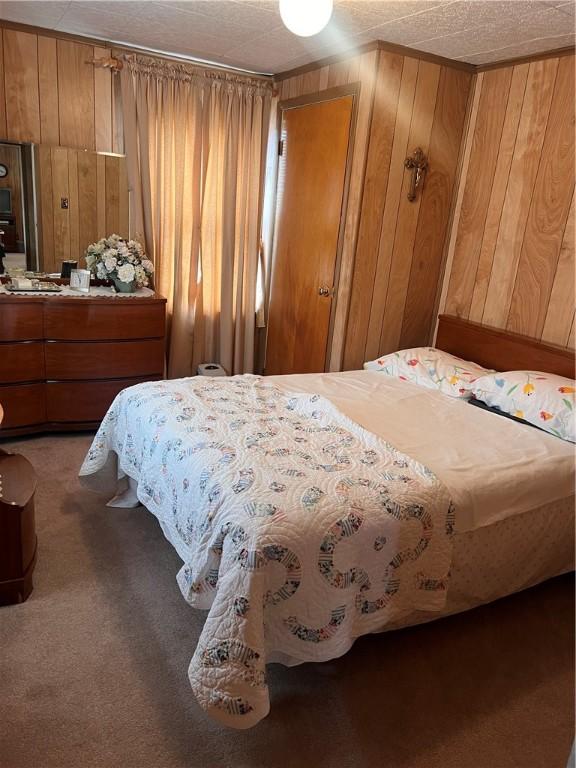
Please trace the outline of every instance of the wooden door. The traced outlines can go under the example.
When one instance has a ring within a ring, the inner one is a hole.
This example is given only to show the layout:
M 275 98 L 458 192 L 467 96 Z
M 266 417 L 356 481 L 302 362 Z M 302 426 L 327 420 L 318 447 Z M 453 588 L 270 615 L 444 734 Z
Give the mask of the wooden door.
M 350 131 L 354 96 L 348 95 L 326 101 L 312 103 L 283 110 L 281 131 L 282 151 L 279 167 L 276 220 L 276 242 L 272 275 L 265 374 L 279 374 L 320 372 L 325 370 L 327 346 L 335 284 L 335 273 L 343 208 Z

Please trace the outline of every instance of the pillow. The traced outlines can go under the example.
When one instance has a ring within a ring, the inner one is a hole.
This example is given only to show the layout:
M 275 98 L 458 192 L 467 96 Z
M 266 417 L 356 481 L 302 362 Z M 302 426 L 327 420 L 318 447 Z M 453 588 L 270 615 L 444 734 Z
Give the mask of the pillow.
M 526 421 L 567 441 L 576 442 L 576 435 L 574 412 L 574 398 L 576 390 L 576 382 L 570 379 L 552 374 L 528 371 L 512 371 L 483 376 L 474 382 L 473 393 L 477 399 Z
M 476 379 L 492 372 L 474 363 L 465 361 L 441 350 L 427 347 L 403 350 L 389 354 L 363 365 L 366 370 L 380 371 L 386 375 L 415 383 L 426 388 L 435 389 L 454 397 L 468 399 L 471 395 L 471 386 Z

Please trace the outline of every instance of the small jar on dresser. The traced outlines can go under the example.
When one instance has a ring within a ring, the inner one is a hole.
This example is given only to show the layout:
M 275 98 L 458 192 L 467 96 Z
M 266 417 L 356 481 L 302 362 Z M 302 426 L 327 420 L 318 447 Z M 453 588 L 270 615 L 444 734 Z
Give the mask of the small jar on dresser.
M 129 298 L 93 296 L 79 297 L 52 295 L 47 296 L 13 295 L 2 293 L 0 297 L 0 400 L 4 408 L 4 419 L 1 437 L 44 431 L 60 431 L 96 428 L 116 395 L 124 388 L 145 381 L 163 379 L 165 367 L 165 299 L 156 294 Z

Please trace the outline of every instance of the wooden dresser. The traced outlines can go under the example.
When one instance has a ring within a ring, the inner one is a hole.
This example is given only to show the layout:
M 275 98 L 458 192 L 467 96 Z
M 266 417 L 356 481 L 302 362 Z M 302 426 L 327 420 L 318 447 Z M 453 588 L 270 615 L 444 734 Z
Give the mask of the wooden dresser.
M 158 296 L 142 298 L 65 297 L 57 296 L 31 297 L 0 295 L 0 401 L 5 411 L 0 437 L 42 431 L 89 429 L 97 426 L 117 393 L 126 387 L 144 381 L 163 378 L 165 359 L 165 299 Z

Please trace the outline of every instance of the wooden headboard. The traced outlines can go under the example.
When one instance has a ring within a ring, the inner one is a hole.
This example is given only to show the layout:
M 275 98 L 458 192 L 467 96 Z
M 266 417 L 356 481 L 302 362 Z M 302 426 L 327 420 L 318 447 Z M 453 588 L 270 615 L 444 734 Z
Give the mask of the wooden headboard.
M 462 358 L 499 371 L 514 370 L 532 370 L 552 373 L 570 378 L 575 378 L 575 351 L 515 333 L 490 327 L 449 315 L 440 315 L 435 346 L 440 349 Z

